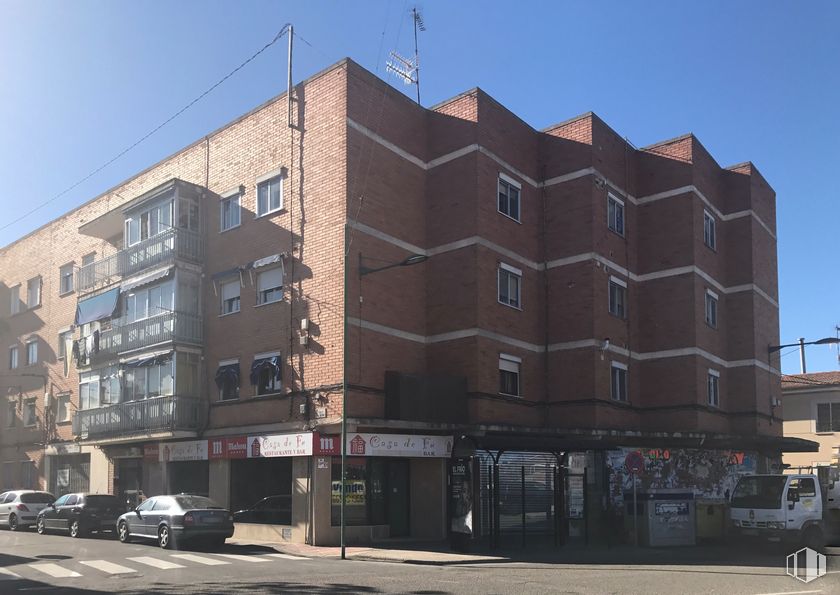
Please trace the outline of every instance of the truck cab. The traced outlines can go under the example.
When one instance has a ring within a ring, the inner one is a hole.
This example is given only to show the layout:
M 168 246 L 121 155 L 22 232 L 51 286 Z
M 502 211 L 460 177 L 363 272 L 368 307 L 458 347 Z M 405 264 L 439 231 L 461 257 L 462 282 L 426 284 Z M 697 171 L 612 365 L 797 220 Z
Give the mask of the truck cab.
M 761 538 L 773 541 L 795 541 L 813 548 L 821 547 L 824 541 L 823 528 L 823 501 L 818 477 L 812 474 L 793 474 L 789 475 L 754 475 L 741 477 L 730 499 L 730 516 L 733 531 L 736 535 Z

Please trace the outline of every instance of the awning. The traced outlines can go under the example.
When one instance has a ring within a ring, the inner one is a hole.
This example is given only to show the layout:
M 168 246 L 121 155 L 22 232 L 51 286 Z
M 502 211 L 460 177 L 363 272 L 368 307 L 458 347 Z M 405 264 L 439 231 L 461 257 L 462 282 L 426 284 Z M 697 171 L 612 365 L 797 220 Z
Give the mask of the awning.
M 233 276 L 238 274 L 242 271 L 238 266 L 233 268 L 222 271 L 215 273 L 211 276 L 211 279 L 216 280 Z
M 251 263 L 251 268 L 255 269 L 258 268 L 278 263 L 282 263 L 283 254 L 276 254 L 269 256 L 256 260 Z
M 251 384 L 256 386 L 259 381 L 259 377 L 262 371 L 267 368 L 271 369 L 277 380 L 281 380 L 281 373 L 282 369 L 280 364 L 280 360 L 278 356 L 273 356 L 273 357 L 255 360 L 251 366 L 250 375 L 250 380 Z
M 128 279 L 121 284 L 120 289 L 123 292 L 127 292 L 135 288 L 139 287 L 166 277 L 169 275 L 174 266 L 171 265 Z
M 93 297 L 78 302 L 76 311 L 75 324 L 81 325 L 113 316 L 117 306 L 120 291 L 118 287 Z
M 239 363 L 238 363 L 221 366 L 217 369 L 215 376 L 215 383 L 220 390 L 227 386 L 239 386 L 240 380 L 240 367 Z
M 137 357 L 120 362 L 120 365 L 126 368 L 136 368 L 164 363 L 172 359 L 172 350 L 168 350 L 149 353 L 147 353 Z

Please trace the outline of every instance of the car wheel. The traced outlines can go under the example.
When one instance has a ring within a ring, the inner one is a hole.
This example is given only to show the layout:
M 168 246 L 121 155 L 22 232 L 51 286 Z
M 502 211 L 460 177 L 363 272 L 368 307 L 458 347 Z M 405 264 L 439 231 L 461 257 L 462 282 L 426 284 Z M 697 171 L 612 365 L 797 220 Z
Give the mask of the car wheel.
M 70 537 L 77 538 L 82 537 L 82 531 L 78 520 L 73 520 L 70 524 Z
M 43 518 L 39 518 L 37 520 L 36 527 L 37 533 L 43 535 L 47 533 L 44 520 Z
M 129 543 L 131 539 L 127 525 L 126 521 L 120 521 L 118 528 L 118 538 L 120 542 L 125 543 Z
M 17 531 L 19 527 L 18 522 L 17 516 L 14 514 L 10 514 L 8 520 L 9 529 L 12 531 Z
M 163 549 L 170 549 L 172 546 L 172 538 L 169 527 L 166 525 L 162 525 L 158 531 L 158 542 L 159 546 Z

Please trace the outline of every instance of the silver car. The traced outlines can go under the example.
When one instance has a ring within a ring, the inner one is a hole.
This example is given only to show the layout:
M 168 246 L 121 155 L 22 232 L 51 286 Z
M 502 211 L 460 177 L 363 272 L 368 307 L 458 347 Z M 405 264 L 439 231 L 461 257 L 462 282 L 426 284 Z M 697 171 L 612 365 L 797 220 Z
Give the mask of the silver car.
M 14 490 L 0 493 L 0 526 L 4 526 L 13 531 L 35 525 L 37 514 L 54 501 L 55 497 L 48 492 L 29 490 Z

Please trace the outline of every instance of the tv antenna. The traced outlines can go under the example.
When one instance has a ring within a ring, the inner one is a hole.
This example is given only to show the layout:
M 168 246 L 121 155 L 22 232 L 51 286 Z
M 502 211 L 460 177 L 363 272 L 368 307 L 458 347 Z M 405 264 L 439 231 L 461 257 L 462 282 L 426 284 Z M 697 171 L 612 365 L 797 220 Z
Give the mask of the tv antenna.
M 426 31 L 426 27 L 421 14 L 415 6 L 411 11 L 414 28 L 414 58 L 409 58 L 403 57 L 395 51 L 390 52 L 391 59 L 386 64 L 386 70 L 394 73 L 408 85 L 412 84 L 416 86 L 417 100 L 418 106 L 420 102 L 419 54 L 418 41 L 418 31 Z

